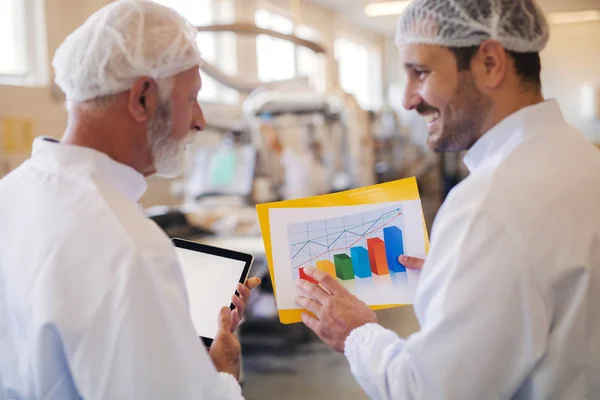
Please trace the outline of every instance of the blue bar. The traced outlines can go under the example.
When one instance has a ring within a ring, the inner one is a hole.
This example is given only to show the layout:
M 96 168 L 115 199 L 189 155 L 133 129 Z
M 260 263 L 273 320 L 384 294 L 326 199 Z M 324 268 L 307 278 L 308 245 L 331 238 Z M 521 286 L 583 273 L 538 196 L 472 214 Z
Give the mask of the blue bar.
M 398 261 L 398 257 L 404 254 L 404 250 L 402 230 L 394 225 L 383 229 L 386 254 L 389 270 L 395 272 L 406 272 L 406 268 Z
M 372 272 L 370 266 L 369 255 L 367 249 L 363 247 L 354 247 L 350 249 L 350 250 L 354 272 L 357 277 L 363 278 L 372 277 Z

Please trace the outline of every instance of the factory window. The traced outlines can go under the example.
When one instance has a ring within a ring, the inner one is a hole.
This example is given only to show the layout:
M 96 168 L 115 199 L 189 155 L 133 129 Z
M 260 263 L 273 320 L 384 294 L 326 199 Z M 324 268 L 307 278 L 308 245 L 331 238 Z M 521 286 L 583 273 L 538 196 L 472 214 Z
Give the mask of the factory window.
M 300 76 L 307 76 L 310 78 L 312 86 L 317 90 L 322 92 L 325 91 L 325 79 L 324 56 L 321 54 L 317 54 L 311 50 L 305 47 L 297 46 L 296 53 L 296 73 Z M 318 31 L 311 27 L 306 25 L 298 25 L 295 29 L 295 34 L 300 38 L 318 43 L 322 42 L 322 38 Z
M 295 56 L 295 47 L 293 43 L 287 41 L 264 35 L 258 35 L 256 40 L 257 56 L 257 67 L 259 80 L 264 82 L 291 79 L 296 75 Z M 258 27 L 275 31 L 287 34 L 291 34 L 294 30 L 294 26 L 291 20 L 280 15 L 264 9 L 258 9 L 255 14 L 255 22 Z
M 0 0 L 0 35 L 3 39 L 0 42 L 0 84 L 21 85 L 33 86 L 38 85 L 43 86 L 48 84 L 48 61 L 46 49 L 44 0 Z
M 176 10 L 195 26 L 203 26 L 215 23 L 231 23 L 235 20 L 234 0 L 154 0 L 157 2 Z M 234 33 L 222 33 L 200 32 L 197 39 L 199 47 L 204 59 L 228 74 L 237 75 L 236 39 Z M 224 103 L 237 103 L 239 99 L 238 92 L 216 81 L 206 74 L 202 74 L 203 85 L 199 96 L 200 100 Z
M 381 107 L 382 97 L 382 87 L 381 56 L 379 52 L 368 47 L 345 38 L 338 38 L 335 43 L 335 55 L 339 65 L 339 74 L 340 84 L 343 90 L 355 96 L 357 100 L 364 109 L 377 109 Z

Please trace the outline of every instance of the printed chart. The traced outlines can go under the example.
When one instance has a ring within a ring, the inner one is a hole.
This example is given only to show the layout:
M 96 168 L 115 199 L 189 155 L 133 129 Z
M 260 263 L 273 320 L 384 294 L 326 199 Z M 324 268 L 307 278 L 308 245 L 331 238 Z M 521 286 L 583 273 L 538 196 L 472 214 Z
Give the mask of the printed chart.
M 405 267 L 398 262 L 398 257 L 405 252 L 404 225 L 404 213 L 401 205 L 393 206 L 339 217 L 288 224 L 289 255 L 291 262 L 293 279 L 309 279 L 304 272 L 304 267 L 311 266 L 321 270 L 342 281 L 349 281 L 358 278 L 368 278 L 393 274 L 406 273 Z
M 342 287 L 373 309 L 387 308 L 413 303 L 418 289 L 420 270 L 405 268 L 398 260 L 400 255 L 405 254 L 412 257 L 426 258 L 428 241 L 421 203 L 415 177 L 383 184 L 310 198 L 263 204 L 257 206 L 279 316 L 282 323 L 295 323 L 301 321 L 302 308 L 298 303 L 298 297 L 305 295 L 299 284 L 301 279 L 310 280 L 305 271 L 310 267 L 323 271 L 318 275 L 329 274 L 325 282 L 320 282 L 322 289 L 334 291 Z

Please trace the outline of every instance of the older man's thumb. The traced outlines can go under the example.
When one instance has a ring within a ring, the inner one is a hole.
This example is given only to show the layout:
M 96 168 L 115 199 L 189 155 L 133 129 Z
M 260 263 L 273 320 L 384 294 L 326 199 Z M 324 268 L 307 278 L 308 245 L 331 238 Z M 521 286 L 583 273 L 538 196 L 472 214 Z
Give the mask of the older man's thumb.
M 229 307 L 222 307 L 219 314 L 218 321 L 219 325 L 219 329 L 228 332 L 231 330 L 231 311 Z

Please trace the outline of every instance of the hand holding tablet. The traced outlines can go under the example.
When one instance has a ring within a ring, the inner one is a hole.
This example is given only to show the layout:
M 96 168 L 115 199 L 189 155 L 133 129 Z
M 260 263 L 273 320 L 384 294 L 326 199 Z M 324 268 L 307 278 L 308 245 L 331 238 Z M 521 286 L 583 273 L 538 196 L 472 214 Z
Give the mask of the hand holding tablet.
M 217 370 L 221 372 L 229 373 L 239 380 L 240 370 L 240 361 L 241 347 L 239 342 L 231 331 L 231 309 L 224 307 L 220 310 L 219 319 L 219 328 L 209 350 L 209 354 Z
M 253 259 L 251 255 L 205 245 L 179 239 L 172 239 L 180 263 L 188 295 L 191 317 L 196 331 L 208 347 L 217 336 L 220 311 L 222 307 L 227 306 L 234 311 L 230 313 L 229 329 L 234 330 L 239 322 L 245 308 L 245 304 L 250 294 L 250 290 L 260 284 L 260 279 L 253 278 L 243 285 L 247 278 Z

